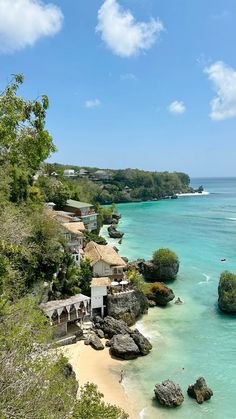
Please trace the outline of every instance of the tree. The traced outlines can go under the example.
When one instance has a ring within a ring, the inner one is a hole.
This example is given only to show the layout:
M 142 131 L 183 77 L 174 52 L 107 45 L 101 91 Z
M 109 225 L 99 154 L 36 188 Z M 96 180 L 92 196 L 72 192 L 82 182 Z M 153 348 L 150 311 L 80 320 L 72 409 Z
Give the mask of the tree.
M 66 297 L 80 293 L 80 284 L 79 282 L 80 270 L 78 266 L 75 262 L 73 256 L 69 253 L 65 253 L 59 269 L 59 271 L 56 277 L 53 281 L 51 299 L 60 297 L 58 298 Z
M 7 168 L 10 179 L 10 199 L 14 202 L 21 202 L 26 200 L 28 196 L 28 187 L 32 184 L 34 175 L 40 167 L 41 164 L 55 149 L 52 138 L 45 128 L 46 109 L 47 111 L 49 104 L 47 96 L 42 96 L 41 99 L 33 100 L 27 100 L 17 96 L 17 92 L 24 79 L 23 75 L 15 75 L 10 83 L 0 95 L 0 167 Z
M 37 187 L 38 186 L 41 191 L 44 201 L 49 202 L 53 202 L 56 204 L 56 208 L 58 209 L 62 209 L 65 205 L 71 194 L 68 186 L 60 180 L 54 177 L 49 177 L 41 176 L 36 183 Z
M 89 296 L 91 292 L 90 287 L 91 282 L 92 278 L 92 268 L 91 268 L 89 259 L 86 258 L 81 260 L 80 267 L 79 280 L 80 284 L 81 292 L 86 295 Z
M 97 386 L 93 384 L 88 383 L 83 387 L 81 388 L 80 393 L 79 400 L 74 410 L 73 419 L 127 419 L 128 415 L 122 410 L 118 407 L 113 405 L 107 404 L 102 400 L 104 396 L 97 390 Z
M 144 293 L 146 292 L 148 285 L 145 281 L 143 275 L 142 275 L 137 271 L 135 267 L 130 267 L 127 272 L 127 276 L 131 284 L 137 289 L 143 292 Z
M 45 418 L 60 419 L 69 418 L 71 410 L 75 404 L 75 398 L 78 386 L 73 375 L 66 378 L 65 369 L 68 361 L 61 355 L 55 351 L 48 351 L 49 346 L 48 344 L 51 334 L 51 330 L 45 317 L 39 309 L 35 300 L 30 298 L 23 298 L 13 305 L 5 304 L 3 309 L 3 303 L 0 314 L 0 410 L 2 415 L 7 418 L 22 419 L 38 419 Z

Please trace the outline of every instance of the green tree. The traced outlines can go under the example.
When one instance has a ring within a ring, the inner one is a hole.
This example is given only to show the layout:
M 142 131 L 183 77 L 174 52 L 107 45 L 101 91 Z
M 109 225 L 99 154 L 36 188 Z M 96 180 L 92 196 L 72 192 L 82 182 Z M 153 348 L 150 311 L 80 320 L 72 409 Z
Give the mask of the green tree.
M 80 285 L 79 280 L 80 274 L 80 270 L 78 266 L 75 262 L 72 255 L 69 253 L 65 253 L 60 266 L 59 271 L 56 277 L 53 281 L 51 299 L 56 298 L 60 298 L 80 293 Z
M 6 168 L 7 166 L 10 179 L 10 199 L 14 202 L 21 202 L 26 200 L 28 196 L 28 187 L 32 184 L 34 175 L 40 167 L 41 163 L 55 150 L 51 137 L 45 127 L 46 109 L 47 111 L 49 103 L 46 95 L 37 100 L 27 100 L 17 95 L 18 90 L 24 79 L 22 75 L 16 75 L 0 95 L 0 167 Z
M 122 410 L 118 407 L 113 405 L 107 404 L 103 401 L 103 394 L 98 391 L 97 386 L 93 384 L 88 383 L 83 387 L 81 388 L 80 392 L 79 401 L 76 406 L 74 410 L 73 419 L 127 419 L 128 415 Z
M 163 281 L 176 278 L 179 268 L 179 261 L 178 257 L 175 252 L 174 252 L 167 248 L 161 248 L 153 253 L 153 257 L 152 261 L 154 265 L 154 269 L 156 276 L 159 281 Z
M 86 258 L 81 260 L 80 267 L 79 280 L 80 284 L 81 292 L 86 295 L 89 296 L 91 292 L 90 288 L 92 277 L 92 268 L 91 268 L 89 259 Z

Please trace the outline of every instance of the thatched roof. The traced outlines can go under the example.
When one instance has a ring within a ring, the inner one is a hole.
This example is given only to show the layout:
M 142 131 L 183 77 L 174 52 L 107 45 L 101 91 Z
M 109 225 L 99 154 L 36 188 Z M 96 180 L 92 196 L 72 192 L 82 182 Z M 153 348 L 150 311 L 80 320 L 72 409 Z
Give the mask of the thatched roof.
M 68 223 L 64 223 L 63 226 L 65 229 L 74 234 L 79 235 L 83 235 L 82 232 L 83 231 L 85 231 L 85 227 L 83 222 L 70 222 Z
M 91 287 L 108 286 L 112 285 L 111 284 L 111 282 L 110 278 L 106 277 L 101 277 L 97 278 L 93 278 L 91 282 Z
M 112 266 L 115 266 L 126 267 L 126 263 L 125 262 L 110 245 L 100 245 L 92 241 L 87 244 L 87 245 L 85 249 L 85 256 L 90 259 L 92 266 L 94 266 L 97 262 L 102 261 L 103 261 Z

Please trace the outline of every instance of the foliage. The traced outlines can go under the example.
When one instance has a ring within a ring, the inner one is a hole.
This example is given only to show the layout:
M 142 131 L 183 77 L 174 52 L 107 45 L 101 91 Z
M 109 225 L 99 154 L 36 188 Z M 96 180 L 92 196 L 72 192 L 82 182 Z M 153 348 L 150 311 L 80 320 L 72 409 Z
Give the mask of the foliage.
M 80 265 L 79 280 L 81 291 L 84 294 L 88 296 L 90 296 L 91 290 L 90 291 L 90 286 L 92 278 L 92 268 L 91 268 L 89 259 L 85 258 L 83 260 L 82 258 Z
M 83 232 L 85 244 L 90 243 L 88 242 L 93 241 L 97 243 L 97 244 L 106 245 L 107 243 L 105 239 L 101 236 L 97 235 L 98 234 L 91 232 L 85 231 Z
M 179 260 L 175 252 L 174 252 L 169 249 L 165 248 L 161 248 L 153 253 L 153 262 L 156 266 L 157 267 L 167 267 L 174 264 L 179 262 Z
M 26 100 L 21 97 L 17 96 L 17 92 L 24 79 L 22 75 L 16 75 L 11 82 L 0 95 L 0 166 L 3 170 L 7 169 L 9 176 L 9 195 L 11 201 L 16 202 L 21 202 L 26 200 L 28 196 L 28 189 L 32 184 L 34 175 L 39 168 L 41 164 L 55 149 L 51 137 L 45 127 L 46 110 L 48 109 L 48 98 L 42 95 L 41 100 Z
M 97 386 L 93 384 L 88 383 L 83 387 L 81 388 L 79 401 L 74 411 L 73 419 L 127 419 L 128 415 L 122 410 L 116 406 L 107 404 L 102 400 L 104 396 L 97 390 Z
M 128 269 L 127 273 L 127 277 L 132 285 L 137 289 L 143 292 L 143 293 L 147 293 L 146 292 L 148 285 L 145 281 L 143 276 L 139 273 L 138 272 L 135 267 L 132 267 Z
M 37 181 L 36 184 L 39 188 L 43 197 L 44 202 L 52 202 L 56 204 L 56 209 L 63 209 L 63 207 L 71 196 L 69 188 L 67 184 L 61 181 L 54 177 L 52 177 L 40 176 Z
M 224 298 L 228 298 L 235 297 L 236 289 L 236 274 L 233 273 L 229 271 L 225 271 L 221 273 L 220 279 L 219 288 L 222 288 L 224 292 Z
M 37 307 L 36 303 L 33 299 L 27 298 L 23 298 L 13 305 L 6 304 L 1 311 L 0 334 L 0 410 L 3 416 L 9 418 L 41 419 L 42 418 L 63 419 L 68 417 L 75 400 L 75 396 L 77 388 L 77 384 L 74 378 L 65 378 L 64 369 L 67 362 L 65 358 L 55 352 L 48 352 L 48 340 L 51 334 L 49 326 L 45 317 Z
M 78 266 L 75 262 L 73 256 L 69 253 L 65 253 L 60 265 L 59 271 L 56 277 L 53 281 L 52 290 L 50 297 L 50 299 L 54 299 L 63 297 L 67 297 L 76 294 L 80 292 L 80 286 L 79 280 L 80 270 Z
M 148 299 L 151 300 L 156 301 L 156 295 L 161 295 L 166 296 L 164 295 L 168 294 L 168 288 L 161 282 L 156 282 L 147 284 L 145 291 L 145 294 Z

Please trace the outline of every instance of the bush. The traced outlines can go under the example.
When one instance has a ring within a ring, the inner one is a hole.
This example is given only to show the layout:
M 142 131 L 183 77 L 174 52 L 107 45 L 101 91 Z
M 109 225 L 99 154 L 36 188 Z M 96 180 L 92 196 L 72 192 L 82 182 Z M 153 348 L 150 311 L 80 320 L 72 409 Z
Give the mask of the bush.
M 179 261 L 178 257 L 175 252 L 174 252 L 169 249 L 161 248 L 153 253 L 153 260 L 152 260 L 154 267 L 154 271 L 158 280 L 162 281 L 174 279 L 176 278 L 179 268 Z
M 127 272 L 127 276 L 131 284 L 137 289 L 141 291 L 146 294 L 146 291 L 148 287 L 148 285 L 145 281 L 143 276 L 140 274 L 138 272 L 135 267 L 131 267 Z

